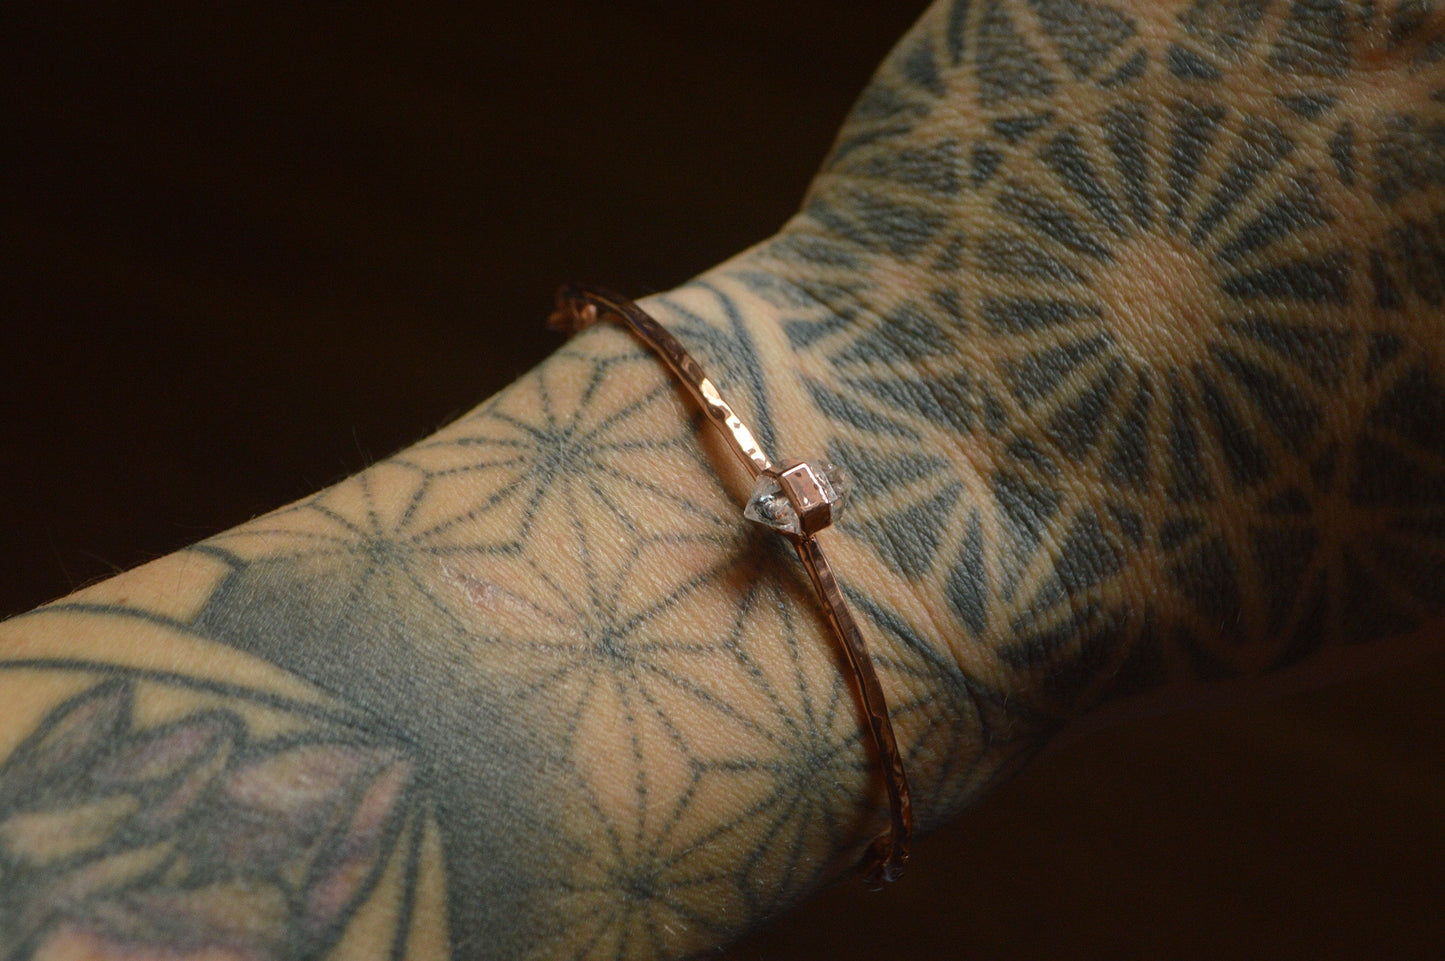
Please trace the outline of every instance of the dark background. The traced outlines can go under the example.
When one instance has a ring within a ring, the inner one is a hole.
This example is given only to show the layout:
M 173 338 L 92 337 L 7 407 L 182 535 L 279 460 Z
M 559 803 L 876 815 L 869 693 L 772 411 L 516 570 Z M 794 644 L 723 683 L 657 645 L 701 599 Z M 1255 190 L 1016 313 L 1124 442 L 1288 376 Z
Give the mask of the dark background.
M 540 326 L 557 281 L 588 278 L 637 294 L 669 287 L 774 231 L 794 208 L 853 96 L 924 3 L 731 0 L 721 3 L 532 0 L 500 10 L 487 3 L 36 4 L 11 0 L 0 14 L 0 610 L 10 614 L 229 526 L 341 477 L 419 437 L 494 391 L 556 346 Z M 868 895 L 852 882 L 726 955 L 738 959 L 831 958 L 1438 957 L 1444 945 L 1445 656 L 1402 669 L 1261 705 L 1166 717 L 1118 728 L 1047 757 L 917 853 L 914 874 L 884 894 Z

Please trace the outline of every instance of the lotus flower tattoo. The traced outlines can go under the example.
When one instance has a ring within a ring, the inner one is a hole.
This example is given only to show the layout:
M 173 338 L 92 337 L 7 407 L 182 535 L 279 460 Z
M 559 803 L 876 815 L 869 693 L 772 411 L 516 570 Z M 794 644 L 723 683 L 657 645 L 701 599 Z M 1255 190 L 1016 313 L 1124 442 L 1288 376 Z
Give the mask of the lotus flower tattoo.
M 0 957 L 8 961 L 153 949 L 169 957 L 262 961 L 316 957 L 330 947 L 372 890 L 409 823 L 414 766 L 396 746 L 350 738 L 351 732 L 315 729 L 258 739 L 239 710 L 208 707 L 151 727 L 137 722 L 135 683 L 120 678 L 99 683 L 54 709 L 0 770 Z

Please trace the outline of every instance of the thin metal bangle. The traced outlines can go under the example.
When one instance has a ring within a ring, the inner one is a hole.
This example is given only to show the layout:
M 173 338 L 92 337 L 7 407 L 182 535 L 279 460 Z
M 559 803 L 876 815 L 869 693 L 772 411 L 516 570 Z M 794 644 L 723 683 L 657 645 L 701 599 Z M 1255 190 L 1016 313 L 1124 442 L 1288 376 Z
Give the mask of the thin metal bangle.
M 792 542 L 824 607 L 832 633 L 840 644 L 853 675 L 877 756 L 889 802 L 891 826 L 871 843 L 863 861 L 864 881 L 874 888 L 900 877 L 908 860 L 912 826 L 912 809 L 908 780 L 889 715 L 887 703 L 866 644 L 815 534 L 832 522 L 831 503 L 814 496 L 818 484 L 809 465 L 794 461 L 776 467 L 749 429 L 725 401 L 700 366 L 662 325 L 628 298 L 594 287 L 567 285 L 558 290 L 556 310 L 548 320 L 552 327 L 572 334 L 606 318 L 624 326 L 661 357 L 718 429 L 754 479 L 765 473 L 777 479 L 799 517 L 800 533 L 777 530 Z

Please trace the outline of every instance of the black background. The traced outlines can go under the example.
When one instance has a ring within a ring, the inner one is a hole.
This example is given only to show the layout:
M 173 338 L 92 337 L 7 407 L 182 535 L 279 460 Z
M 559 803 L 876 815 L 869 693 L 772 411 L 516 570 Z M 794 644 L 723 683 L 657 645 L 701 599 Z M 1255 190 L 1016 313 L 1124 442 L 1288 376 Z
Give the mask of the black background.
M 924 3 L 733 0 L 723 3 L 533 0 L 503 9 L 484 3 L 97 4 L 6 3 L 0 30 L 0 613 L 13 613 L 222 529 L 333 481 L 414 440 L 493 392 L 556 346 L 540 326 L 558 281 L 585 278 L 637 294 L 669 287 L 773 232 L 793 210 L 855 93 Z M 1429 957 L 1444 945 L 1445 657 L 1411 667 L 1261 705 L 1173 716 L 1114 729 L 1049 756 L 917 853 L 914 874 L 881 896 L 847 885 L 727 955 L 736 958 Z

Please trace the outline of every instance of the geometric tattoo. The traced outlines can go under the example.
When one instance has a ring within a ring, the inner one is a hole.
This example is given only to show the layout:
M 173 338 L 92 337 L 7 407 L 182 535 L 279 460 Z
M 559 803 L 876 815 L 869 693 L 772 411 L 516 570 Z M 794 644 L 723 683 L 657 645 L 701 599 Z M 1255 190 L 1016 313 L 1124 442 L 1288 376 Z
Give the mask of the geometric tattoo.
M 1266 672 L 1332 648 L 1404 635 L 1445 617 L 1445 14 L 1425 0 L 1192 0 L 1176 15 L 1119 0 L 942 0 L 900 44 L 860 98 L 798 215 L 776 238 L 655 304 L 669 326 L 734 389 L 767 447 L 801 437 L 855 474 L 858 494 L 832 537 L 857 570 L 840 576 L 874 649 L 925 825 L 936 824 L 1011 771 L 1068 720 L 1107 700 L 1159 686 Z M 793 559 L 740 521 L 739 494 L 657 362 L 616 330 L 591 330 L 461 421 L 350 480 L 189 549 L 178 563 L 208 579 L 184 612 L 131 600 L 60 602 L 30 616 L 143 620 L 229 658 L 239 651 L 301 679 L 311 699 L 169 671 L 62 658 L 0 661 L 0 683 L 65 688 L 13 729 L 19 743 L 0 755 L 0 961 L 74 954 L 261 959 L 671 957 L 713 948 L 780 911 L 856 860 L 882 813 L 861 721 Z
M 815 403 L 839 429 L 834 458 L 880 475 L 862 489 L 889 491 L 888 502 L 856 514 L 850 529 L 898 573 L 947 597 L 958 637 L 992 646 L 998 668 L 1032 679 L 1036 708 L 1067 712 L 1175 677 L 1216 678 L 1286 666 L 1324 645 L 1353 644 L 1411 631 L 1445 612 L 1445 36 L 1432 4 L 1197 0 L 1172 23 L 1148 25 L 1108 3 L 1055 0 L 962 0 L 937 6 L 889 58 L 857 105 L 798 219 L 769 251 L 802 278 L 776 298 Z M 916 452 L 958 449 L 978 450 L 980 470 Z

